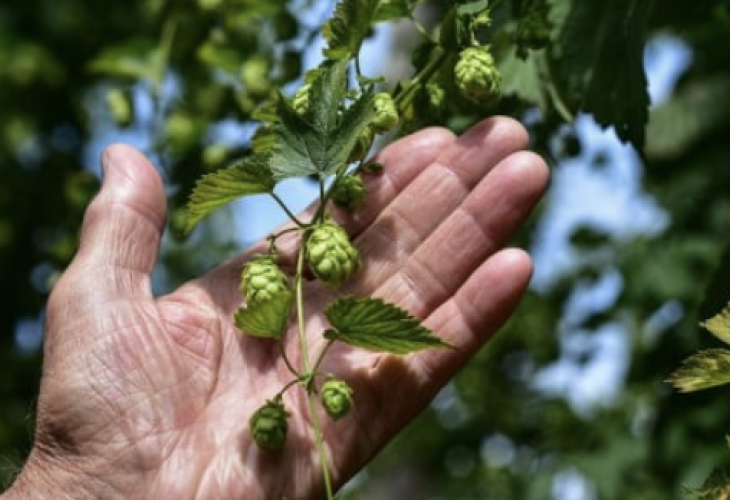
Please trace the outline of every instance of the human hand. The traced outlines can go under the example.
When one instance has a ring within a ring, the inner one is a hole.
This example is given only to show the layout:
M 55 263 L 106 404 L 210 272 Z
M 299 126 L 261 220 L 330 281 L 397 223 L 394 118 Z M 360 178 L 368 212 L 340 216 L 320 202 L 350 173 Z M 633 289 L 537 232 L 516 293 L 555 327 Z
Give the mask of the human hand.
M 305 398 L 296 390 L 283 396 L 291 417 L 288 443 L 280 453 L 262 452 L 251 442 L 247 418 L 291 378 L 275 342 L 240 335 L 230 320 L 240 301 L 239 281 L 243 262 L 265 247 L 261 244 L 164 297 L 154 298 L 149 285 L 165 220 L 165 200 L 160 178 L 146 158 L 127 146 L 113 146 L 104 153 L 104 185 L 85 215 L 79 252 L 54 289 L 48 305 L 43 369 L 34 446 L 25 467 L 5 498 L 112 498 L 321 499 L 323 485 Z M 535 204 L 547 183 L 547 170 L 541 158 L 524 150 L 528 139 L 522 126 L 507 118 L 493 118 L 480 123 L 458 138 L 443 129 L 428 129 L 398 141 L 382 151 L 376 159 L 386 167 L 382 175 L 366 177 L 370 193 L 364 206 L 354 215 L 337 214 L 338 219 L 354 238 L 364 260 L 364 269 L 347 288 L 348 293 L 379 296 L 406 309 L 456 349 L 432 349 L 402 357 L 372 353 L 338 345 L 321 369 L 335 372 L 355 389 L 355 409 L 339 422 L 322 418 L 333 482 L 340 487 L 429 402 L 436 393 L 508 318 L 525 290 L 531 274 L 531 260 L 521 249 L 500 249 Z M 313 286 L 305 294 L 312 315 L 333 297 Z M 280 251 L 292 253 L 294 242 L 281 238 Z M 292 331 L 284 339 L 284 349 L 297 338 Z M 312 338 L 310 352 L 317 352 L 321 338 Z

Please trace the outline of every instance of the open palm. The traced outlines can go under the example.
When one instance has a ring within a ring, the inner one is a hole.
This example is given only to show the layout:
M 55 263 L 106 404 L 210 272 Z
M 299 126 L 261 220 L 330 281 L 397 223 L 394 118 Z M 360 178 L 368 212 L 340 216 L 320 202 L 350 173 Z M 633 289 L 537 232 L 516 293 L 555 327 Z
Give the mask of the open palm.
M 250 415 L 293 378 L 280 356 L 282 346 L 297 365 L 296 331 L 286 334 L 284 344 L 242 336 L 230 321 L 241 300 L 238 288 L 242 264 L 263 247 L 263 243 L 164 297 L 152 297 L 149 274 L 154 266 L 165 217 L 165 201 L 160 179 L 145 157 L 127 146 L 114 146 L 106 151 L 104 187 L 87 211 L 78 255 L 57 284 L 49 301 L 44 363 L 35 446 L 22 477 L 35 477 L 50 489 L 75 490 L 79 498 L 322 499 L 324 488 L 304 391 L 288 390 L 284 400 L 291 415 L 289 438 L 282 452 L 262 452 L 253 444 L 247 427 Z M 527 215 L 545 187 L 548 174 L 542 159 L 524 150 L 528 138 L 520 125 L 504 117 L 483 121 L 458 138 L 443 129 L 428 129 L 394 143 L 378 155 L 386 171 L 366 180 L 370 192 L 365 206 L 354 215 L 335 214 L 361 251 L 365 266 L 346 292 L 377 295 L 406 309 L 457 349 L 434 349 L 403 357 L 375 354 L 339 345 L 332 351 L 322 370 L 334 372 L 355 389 L 355 410 L 340 421 L 321 418 L 334 483 L 341 486 L 416 414 L 509 316 L 529 281 L 532 265 L 524 251 L 500 248 Z M 321 348 L 321 309 L 333 296 L 311 282 L 306 290 L 311 357 Z M 280 246 L 285 255 L 294 255 L 296 242 L 284 240 Z

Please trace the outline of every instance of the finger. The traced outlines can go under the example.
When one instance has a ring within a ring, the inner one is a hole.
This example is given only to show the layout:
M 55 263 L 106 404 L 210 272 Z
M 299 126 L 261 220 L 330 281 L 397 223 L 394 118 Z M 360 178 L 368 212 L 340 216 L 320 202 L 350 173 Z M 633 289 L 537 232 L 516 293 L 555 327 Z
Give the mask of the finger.
M 403 357 L 370 353 L 358 355 L 352 363 L 354 371 L 349 375 L 359 399 L 356 419 L 368 429 L 371 444 L 385 443 L 426 407 L 437 393 L 447 382 L 493 335 L 513 312 L 528 286 L 532 271 L 532 263 L 528 254 L 516 249 L 507 249 L 496 253 L 475 270 L 454 295 L 424 320 L 424 324 L 455 348 L 429 349 Z M 362 459 L 357 450 L 353 450 L 355 465 Z M 370 456 L 364 451 L 362 456 Z
M 441 338 L 456 347 L 452 349 L 436 349 L 425 351 L 411 360 L 417 379 L 427 386 L 434 385 L 441 386 L 448 380 L 482 347 L 513 313 L 528 286 L 532 273 L 532 261 L 524 251 L 517 249 L 505 249 L 495 254 L 476 270 L 456 293 L 431 314 L 423 323 L 438 334 Z
M 387 293 L 421 293 L 419 286 L 429 284 L 428 292 L 432 293 L 431 285 L 453 291 L 453 284 L 471 270 L 477 259 L 487 254 L 480 247 L 486 240 L 503 241 L 501 235 L 510 232 L 532 206 L 544 186 L 544 165 L 538 157 L 530 155 L 530 161 L 502 160 L 526 146 L 527 138 L 524 127 L 510 119 L 498 117 L 484 121 L 471 129 L 440 155 L 436 161 L 406 188 L 361 237 L 357 243 L 366 260 L 365 271 L 353 292 L 368 294 L 394 277 L 401 282 L 396 288 L 392 282 Z M 439 278 L 428 283 L 432 267 L 454 283 L 449 287 L 444 287 Z M 514 167 L 532 161 L 539 162 L 534 176 L 527 165 L 525 169 Z M 503 220 L 497 216 L 516 208 L 516 212 Z M 414 253 L 429 237 L 431 241 L 419 253 Z M 453 265 L 462 267 L 457 275 L 451 274 Z M 446 219 L 447 224 L 433 234 Z M 496 173 L 497 165 L 503 165 Z
M 149 295 L 149 275 L 155 263 L 166 214 L 165 198 L 161 180 L 155 169 L 141 153 L 131 147 L 123 145 L 113 145 L 105 151 L 102 159 L 103 173 L 102 188 L 87 209 L 82 226 L 79 250 L 68 269 L 55 288 L 48 308 L 52 310 L 57 304 L 65 310 L 66 314 L 84 307 L 98 307 L 104 302 L 141 294 L 145 296 Z M 63 304 L 58 303 L 62 296 Z

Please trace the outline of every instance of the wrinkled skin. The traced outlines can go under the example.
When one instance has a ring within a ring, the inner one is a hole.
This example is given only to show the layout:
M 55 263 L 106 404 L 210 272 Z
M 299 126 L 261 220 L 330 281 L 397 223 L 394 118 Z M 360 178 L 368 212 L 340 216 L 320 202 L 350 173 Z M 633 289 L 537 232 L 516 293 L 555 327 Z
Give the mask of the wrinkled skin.
M 103 187 L 86 212 L 79 252 L 54 289 L 48 304 L 43 373 L 38 402 L 37 433 L 32 452 L 20 475 L 3 499 L 25 498 L 184 499 L 323 499 L 323 482 L 305 398 L 301 390 L 289 390 L 283 399 L 291 415 L 289 441 L 280 453 L 264 453 L 252 445 L 247 425 L 250 415 L 292 378 L 274 342 L 242 336 L 231 324 L 232 314 L 240 304 L 239 275 L 245 260 L 265 247 L 263 243 L 166 296 L 155 298 L 149 286 L 166 215 L 162 183 L 153 166 L 138 152 L 120 144 L 105 151 Z M 400 358 L 337 346 L 322 369 L 336 373 L 354 388 L 355 407 L 346 417 L 333 423 L 320 409 L 333 483 L 340 487 L 432 400 L 433 396 L 508 318 L 525 290 L 531 275 L 531 260 L 522 250 L 501 248 L 539 198 L 547 183 L 547 168 L 541 158 L 524 150 L 528 140 L 523 127 L 508 118 L 492 118 L 477 125 L 458 138 L 444 129 L 427 129 L 394 143 L 377 155 L 385 173 L 365 177 L 370 196 L 356 214 L 335 213 L 335 218 L 353 235 L 363 257 L 364 268 L 344 291 L 356 294 L 373 294 L 406 308 L 456 349 L 431 349 Z M 339 292 L 306 283 L 310 358 L 321 348 L 319 310 Z M 294 365 L 300 363 L 294 327 L 283 343 Z M 294 237 L 280 241 L 285 261 L 291 263 L 297 250 Z

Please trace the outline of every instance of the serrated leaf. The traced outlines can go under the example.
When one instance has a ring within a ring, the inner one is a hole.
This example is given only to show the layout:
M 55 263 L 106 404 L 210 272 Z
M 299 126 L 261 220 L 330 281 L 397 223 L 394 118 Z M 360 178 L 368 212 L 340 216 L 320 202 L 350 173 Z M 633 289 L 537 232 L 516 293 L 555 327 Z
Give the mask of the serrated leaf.
M 649 98 L 643 60 L 643 51 L 647 28 L 647 21 L 653 2 L 645 0 L 616 0 L 609 2 L 594 0 L 552 0 L 551 18 L 558 30 L 556 40 L 552 45 L 553 67 L 552 73 L 556 78 L 566 101 L 572 103 L 573 111 L 581 110 L 592 114 L 597 122 L 604 127 L 613 127 L 621 140 L 631 142 L 638 150 L 643 146 L 648 118 Z
M 324 24 L 322 29 L 323 35 L 329 44 L 324 51 L 325 56 L 331 59 L 342 59 L 357 56 L 363 41 L 369 34 L 379 0 L 341 0 L 337 5 L 332 17 Z
M 234 316 L 234 322 L 237 328 L 246 334 L 261 338 L 280 339 L 288 326 L 294 301 L 294 295 L 287 291 L 278 294 L 272 299 L 255 302 L 239 309 Z
M 187 233 L 203 218 L 227 203 L 241 197 L 272 192 L 275 185 L 269 166 L 267 155 L 254 155 L 245 158 L 231 166 L 206 175 L 199 180 L 192 193 L 186 208 L 186 220 L 183 230 Z
M 324 312 L 332 327 L 325 332 L 326 338 L 343 342 L 353 346 L 379 352 L 387 352 L 395 354 L 405 354 L 431 347 L 448 347 L 449 345 L 436 336 L 418 320 L 399 307 L 379 299 L 343 297 L 330 304 Z
M 730 350 L 724 349 L 709 349 L 700 352 L 686 359 L 678 370 L 674 372 L 668 381 L 677 389 L 682 392 L 691 392 L 705 389 L 725 384 L 730 382 Z
M 721 312 L 701 324 L 704 327 L 720 340 L 730 345 L 730 303 L 724 307 Z
M 345 164 L 363 129 L 371 124 L 375 112 L 373 102 L 375 94 L 371 91 L 365 91 L 342 112 L 347 94 L 347 61 L 343 60 L 330 65 L 314 80 L 310 89 L 312 106 L 311 111 L 312 119 L 308 121 L 297 113 L 287 99 L 280 99 L 278 109 L 279 121 L 275 126 L 275 145 L 272 150 L 271 163 L 271 170 L 276 180 L 294 177 L 316 176 L 325 177 L 333 174 Z

